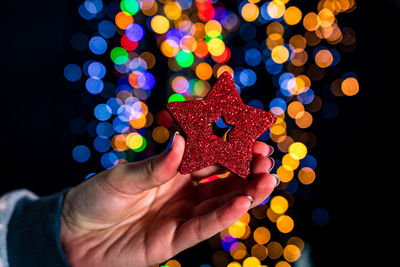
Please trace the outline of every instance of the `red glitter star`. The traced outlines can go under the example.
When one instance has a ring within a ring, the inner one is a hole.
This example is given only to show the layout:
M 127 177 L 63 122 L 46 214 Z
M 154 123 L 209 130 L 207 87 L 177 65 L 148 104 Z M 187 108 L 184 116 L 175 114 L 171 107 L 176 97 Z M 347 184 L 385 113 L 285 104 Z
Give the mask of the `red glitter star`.
M 186 174 L 214 164 L 220 164 L 233 173 L 245 179 L 250 173 L 250 166 L 252 159 L 252 143 L 267 130 L 276 120 L 276 116 L 271 113 L 246 105 L 242 101 L 229 72 L 224 72 L 220 77 L 204 99 L 191 101 L 177 102 L 172 102 L 167 104 L 167 109 L 186 135 L 186 145 L 180 169 L 181 174 Z M 226 140 L 215 136 L 210 125 L 215 122 L 221 117 L 229 125 L 234 127 L 228 132 Z

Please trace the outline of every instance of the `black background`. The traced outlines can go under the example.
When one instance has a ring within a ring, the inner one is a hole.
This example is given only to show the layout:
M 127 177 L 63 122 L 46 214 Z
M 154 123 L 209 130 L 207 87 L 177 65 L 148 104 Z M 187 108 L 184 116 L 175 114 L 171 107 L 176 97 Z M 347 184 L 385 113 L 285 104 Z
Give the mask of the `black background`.
M 380 191 L 379 186 L 388 181 L 381 171 L 384 167 L 382 147 L 391 147 L 393 142 L 389 134 L 393 131 L 390 119 L 390 100 L 398 89 L 395 85 L 397 61 L 396 20 L 399 15 L 399 6 L 388 1 L 381 1 L 377 4 L 358 1 L 355 12 L 340 15 L 339 20 L 354 29 L 357 35 L 357 48 L 353 53 L 341 54 L 342 60 L 336 70 L 339 78 L 341 73 L 351 71 L 357 73 L 360 84 L 360 93 L 352 97 L 341 97 L 334 100 L 339 106 L 339 115 L 333 119 L 316 119 L 312 129 L 319 140 L 312 153 L 318 159 L 317 179 L 313 186 L 311 199 L 296 201 L 295 211 L 296 233 L 311 245 L 311 253 L 314 266 L 344 266 L 370 259 L 376 255 L 370 254 L 372 239 L 380 233 L 377 223 L 381 220 L 378 195 Z M 72 117 L 83 115 L 90 118 L 91 106 L 81 106 L 81 91 L 66 88 L 63 73 L 64 66 L 69 63 L 81 64 L 87 59 L 72 49 L 69 41 L 72 34 L 78 31 L 92 32 L 78 14 L 77 9 L 80 1 L 43 1 L 6 1 L 1 4 L 0 43 L 1 61 L 0 100 L 1 114 L 0 139 L 1 155 L 0 194 L 19 188 L 27 188 L 40 195 L 52 194 L 67 186 L 73 186 L 82 181 L 88 173 L 100 171 L 102 167 L 95 161 L 90 161 L 86 164 L 79 164 L 72 159 L 71 152 L 75 145 L 91 143 L 90 137 L 77 137 L 70 133 L 68 124 Z M 202 263 L 210 263 L 210 247 L 203 243 L 180 254 L 182 266 L 196 266 Z M 318 207 L 326 208 L 330 215 L 330 221 L 323 227 L 316 227 L 311 220 L 311 211 Z M 166 102 L 166 91 L 161 89 L 164 84 L 158 84 L 159 92 L 149 100 L 150 106 L 161 105 Z M 166 82 L 165 72 L 158 72 L 157 81 Z M 306 10 L 315 8 L 317 1 L 307 1 Z M 167 66 L 160 59 L 157 66 L 162 69 Z M 302 9 L 303 3 L 293 2 Z M 65 106 L 74 107 L 65 112 Z

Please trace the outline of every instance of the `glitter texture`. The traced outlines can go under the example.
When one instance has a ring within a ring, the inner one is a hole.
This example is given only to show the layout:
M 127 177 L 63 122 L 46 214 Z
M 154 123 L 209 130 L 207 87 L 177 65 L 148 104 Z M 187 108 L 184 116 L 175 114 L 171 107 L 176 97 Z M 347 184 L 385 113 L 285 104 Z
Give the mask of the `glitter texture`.
M 167 104 L 167 109 L 186 135 L 186 145 L 180 169 L 181 174 L 186 174 L 214 164 L 220 164 L 233 173 L 245 179 L 250 175 L 250 167 L 252 159 L 252 148 L 253 142 L 267 130 L 276 120 L 276 116 L 271 113 L 246 105 L 242 101 L 229 72 L 224 72 L 220 77 L 204 99 L 184 102 L 172 102 Z M 226 140 L 214 136 L 210 124 L 214 123 L 221 117 L 229 125 L 234 127 L 228 132 Z

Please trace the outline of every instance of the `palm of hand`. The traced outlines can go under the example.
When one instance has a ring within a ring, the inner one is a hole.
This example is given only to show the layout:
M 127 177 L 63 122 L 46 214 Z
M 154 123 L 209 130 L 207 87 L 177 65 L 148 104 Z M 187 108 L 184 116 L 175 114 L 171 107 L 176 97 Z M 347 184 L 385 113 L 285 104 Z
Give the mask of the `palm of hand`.
M 235 176 L 200 185 L 193 181 L 216 172 L 215 166 L 204 169 L 191 175 L 176 174 L 167 181 L 156 181 L 157 186 L 144 184 L 134 179 L 125 180 L 120 178 L 134 172 L 140 177 L 145 177 L 149 168 L 145 172 L 139 168 L 141 162 L 123 167 L 117 167 L 99 174 L 95 177 L 70 191 L 66 197 L 62 219 L 62 244 L 68 259 L 72 265 L 99 266 L 148 266 L 167 260 L 179 252 L 208 238 L 232 224 L 248 210 L 250 204 L 248 199 L 243 195 L 250 194 L 255 200 L 255 204 L 265 199 L 271 192 L 275 184 L 275 180 L 264 171 L 260 174 L 255 173 L 252 182 L 245 181 Z M 271 162 L 263 155 L 254 159 L 253 170 L 271 168 Z M 183 138 L 179 137 L 171 153 L 181 154 L 184 145 Z M 164 169 L 155 176 L 159 176 L 168 171 Z M 262 153 L 268 153 L 264 144 Z M 181 151 L 175 147 L 181 145 Z M 178 168 L 169 164 L 169 168 Z M 136 186 L 131 184 L 136 181 Z

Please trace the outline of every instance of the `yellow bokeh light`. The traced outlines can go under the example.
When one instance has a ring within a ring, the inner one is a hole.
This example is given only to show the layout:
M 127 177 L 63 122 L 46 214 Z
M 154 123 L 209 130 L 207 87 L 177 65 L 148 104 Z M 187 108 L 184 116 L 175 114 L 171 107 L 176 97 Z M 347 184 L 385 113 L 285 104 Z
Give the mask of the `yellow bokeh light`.
M 275 63 L 282 64 L 288 60 L 289 56 L 289 52 L 287 48 L 284 46 L 280 45 L 274 47 L 271 52 L 271 57 Z
M 282 166 L 289 170 L 293 171 L 298 168 L 299 164 L 299 160 L 292 157 L 291 154 L 286 154 L 282 159 Z
M 182 13 L 182 10 L 180 6 L 177 2 L 169 2 L 164 5 L 164 10 L 165 14 L 168 18 L 172 20 L 175 20 L 179 19 Z
M 292 244 L 289 244 L 284 248 L 283 255 L 285 259 L 289 262 L 294 262 L 296 261 L 300 258 L 301 254 L 301 250 L 296 246 Z
M 236 260 L 240 260 L 244 258 L 247 254 L 247 249 L 245 245 L 241 242 L 238 242 L 237 244 L 237 248 L 233 250 L 230 251 L 231 256 Z
M 126 134 L 120 134 L 115 136 L 114 136 L 111 141 L 111 144 L 114 149 L 118 151 L 124 151 L 128 149 L 128 147 L 126 143 Z
M 161 44 L 160 49 L 164 56 L 171 58 L 177 55 L 180 50 L 178 46 L 171 46 L 167 40 L 164 40 Z
M 269 230 L 265 227 L 259 226 L 261 227 L 256 228 L 253 233 L 253 237 L 256 243 L 260 244 L 262 245 L 267 243 L 270 239 L 271 235 Z
M 275 259 L 279 258 L 282 254 L 283 253 L 283 249 L 280 243 L 276 242 L 277 241 L 273 241 L 268 244 L 267 245 L 268 253 L 268 257 L 272 258 L 270 259 Z
M 275 267 L 291 267 L 291 266 L 288 262 L 284 261 L 280 261 L 276 263 Z
M 128 134 L 126 138 L 126 144 L 129 148 L 133 149 L 137 149 L 142 146 L 143 142 L 143 138 L 139 133 L 135 132 Z
M 181 264 L 176 260 L 170 260 L 166 262 L 165 265 L 169 266 L 170 267 L 181 267 Z
M 314 30 L 313 32 L 312 30 L 312 32 L 307 31 L 304 36 L 305 36 L 306 42 L 307 40 L 307 45 L 311 46 L 315 46 L 319 44 L 321 42 L 321 38 L 317 36 L 317 35 Z
M 222 27 L 220 23 L 218 21 L 214 20 L 210 20 L 205 24 L 204 29 L 206 33 L 209 37 L 214 38 L 220 35 L 222 31 Z
M 158 5 L 156 1 L 152 0 L 150 1 L 141 1 L 141 12 L 145 15 L 150 17 L 151 16 L 155 15 L 158 10 Z
M 308 90 L 311 86 L 311 81 L 309 77 L 305 75 L 300 75 L 296 77 L 296 81 L 298 85 L 298 88 L 297 93 L 299 94 L 304 92 Z M 301 83 L 301 87 L 300 85 Z
M 320 19 L 321 23 L 321 27 L 327 27 L 331 25 L 335 20 L 335 17 L 331 10 L 325 8 L 321 10 L 320 10 L 318 14 L 318 16 Z
M 216 65 L 218 64 L 214 65 L 214 67 L 217 67 L 217 69 L 214 73 L 216 74 L 214 74 L 216 78 L 220 78 L 219 77 L 223 72 L 228 71 L 232 76 L 232 77 L 234 76 L 234 72 L 232 68 L 230 66 L 226 65 Z
M 258 6 L 253 3 L 249 2 L 251 3 L 247 3 L 242 7 L 241 14 L 244 20 L 251 22 L 256 20 L 259 14 L 259 10 Z
M 285 13 L 285 9 L 286 11 L 285 5 L 282 1 L 278 0 L 274 0 L 270 2 L 267 7 L 267 12 L 270 17 L 274 19 L 276 19 L 281 18 Z
M 209 53 L 214 56 L 219 56 L 223 54 L 225 50 L 225 44 L 221 39 L 217 38 L 212 38 L 212 39 L 208 41 L 207 45 Z
M 299 181 L 303 184 L 308 185 L 314 182 L 314 181 L 316 177 L 315 173 L 313 169 L 309 167 L 304 167 L 300 169 L 298 173 L 298 177 Z
M 308 112 L 306 111 L 301 111 L 296 115 L 295 120 L 296 125 L 300 128 L 306 128 L 310 127 L 313 121 L 312 115 Z
M 313 31 L 317 30 L 320 26 L 321 24 L 321 20 L 319 16 L 315 13 L 313 12 L 309 12 L 303 19 L 303 25 L 305 29 L 309 31 Z
M 342 92 L 346 95 L 348 96 L 352 96 L 358 93 L 359 91 L 359 84 L 356 78 L 353 77 L 349 77 L 349 78 L 344 79 L 341 85 Z
M 304 65 L 307 61 L 308 59 L 308 55 L 306 51 L 303 49 L 297 48 L 293 50 L 291 55 L 290 56 L 291 63 L 295 66 L 299 67 Z
M 267 27 L 266 31 L 267 35 L 270 35 L 274 33 L 277 33 L 282 36 L 284 32 L 284 28 L 282 24 L 278 22 L 271 22 Z
M 197 39 L 197 40 L 202 39 L 204 39 L 206 36 L 205 29 L 205 25 L 203 23 L 199 22 L 198 22 L 194 24 L 193 23 L 192 29 L 193 27 L 194 31 L 193 37 Z
M 162 34 L 167 32 L 170 26 L 169 22 L 167 18 L 161 15 L 155 15 L 151 20 L 151 27 L 154 31 L 155 32 L 159 34 Z
M 279 177 L 281 182 L 285 182 L 285 183 L 289 182 L 293 179 L 294 175 L 294 172 L 291 170 L 289 170 L 282 166 L 280 166 L 277 170 L 277 174 Z
M 288 115 L 292 118 L 295 118 L 298 113 L 305 110 L 304 107 L 304 106 L 301 102 L 297 101 L 293 101 L 288 105 L 287 110 Z
M 242 267 L 242 265 L 240 263 L 236 262 L 232 262 L 230 263 L 225 267 Z
M 302 49 L 304 50 L 306 47 L 307 43 L 305 38 L 301 35 L 294 35 L 289 39 L 289 43 L 293 48 Z
M 247 257 L 243 262 L 243 267 L 261 267 L 261 263 L 259 259 L 255 257 Z
M 245 224 L 248 224 L 250 221 L 250 215 L 248 212 L 244 214 L 239 220 L 240 221 Z
M 153 130 L 152 135 L 153 139 L 158 143 L 163 143 L 167 141 L 168 140 L 170 135 L 168 130 L 166 127 L 162 126 L 158 126 Z
M 233 236 L 234 237 L 238 238 L 242 238 L 246 233 L 246 224 L 240 221 L 236 221 L 235 223 L 228 228 L 229 234 Z
M 147 65 L 147 69 L 150 69 L 154 67 L 156 62 L 155 56 L 150 52 L 144 51 L 146 52 L 141 53 L 140 56 L 140 57 L 146 61 Z
M 185 51 L 186 52 L 194 52 L 196 50 L 197 46 L 197 42 L 194 37 L 193 37 L 189 35 L 185 35 L 181 40 L 180 45 L 181 49 Z
M 208 63 L 202 62 L 196 66 L 196 70 L 195 71 L 198 78 L 202 80 L 207 80 L 211 78 L 212 74 L 212 68 Z
M 302 17 L 302 13 L 300 9 L 295 6 L 291 6 L 285 10 L 284 18 L 285 22 L 289 25 L 294 25 L 300 22 L 300 21 Z
M 196 48 L 194 52 L 196 56 L 200 58 L 204 58 L 208 56 L 209 54 L 208 50 L 208 46 L 206 42 L 207 41 L 201 40 L 200 39 L 197 43 L 197 44 Z
M 282 46 L 284 44 L 284 40 L 282 36 L 278 33 L 273 33 L 269 35 L 268 36 L 266 40 L 266 46 L 271 50 L 278 46 Z
M 333 62 L 333 57 L 332 53 L 328 50 L 326 49 L 322 49 L 317 52 L 315 56 L 315 62 L 318 66 L 322 68 L 326 68 L 330 66 Z
M 267 211 L 267 215 L 268 219 L 272 222 L 276 222 L 280 215 L 280 214 L 275 213 L 271 208 L 268 208 Z
M 282 214 L 287 211 L 289 204 L 285 197 L 280 196 L 275 196 L 271 199 L 270 204 L 270 208 L 277 214 Z
M 138 119 L 134 120 L 129 120 L 129 124 L 134 128 L 136 129 L 140 129 L 144 127 L 145 127 L 146 123 L 146 115 L 144 114 L 142 114 Z
M 283 135 L 286 131 L 286 127 L 285 127 L 281 125 L 273 125 L 270 129 L 271 133 L 275 135 Z
M 251 251 L 251 255 L 257 258 L 261 261 L 265 259 L 266 259 L 267 255 L 268 255 L 268 251 L 266 247 L 262 245 L 258 244 L 256 244 L 252 246 Z
M 277 227 L 280 232 L 284 233 L 288 233 L 292 231 L 294 227 L 294 222 L 292 218 L 290 216 L 286 215 L 281 215 L 277 220 Z
M 287 244 L 291 244 L 296 246 L 301 250 L 305 249 L 304 248 L 304 241 L 300 238 L 296 236 L 293 236 L 289 238 Z
M 285 135 L 286 136 L 281 136 L 277 141 L 278 144 L 277 145 L 280 151 L 283 152 L 288 152 L 288 149 L 290 145 L 294 142 L 292 137 Z
M 291 156 L 295 159 L 300 160 L 304 158 L 307 154 L 307 148 L 303 143 L 299 142 L 296 142 L 289 146 L 289 152 L 290 156 Z

